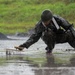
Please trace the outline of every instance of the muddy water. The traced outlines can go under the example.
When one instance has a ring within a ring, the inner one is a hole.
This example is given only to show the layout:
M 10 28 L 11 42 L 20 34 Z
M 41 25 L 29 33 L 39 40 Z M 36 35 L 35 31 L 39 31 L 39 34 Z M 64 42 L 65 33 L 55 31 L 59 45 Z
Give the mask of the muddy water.
M 20 45 L 21 44 L 28 39 L 28 37 L 24 38 L 16 37 L 11 37 L 9 38 L 14 38 L 17 40 L 0 40 L 0 75 L 75 75 L 75 52 L 73 48 L 66 43 L 61 45 L 61 44 L 56 45 L 53 51 L 53 52 L 54 53 L 49 55 L 45 54 L 45 49 L 43 49 L 47 46 L 42 42 L 44 41 L 40 40 L 35 44 L 33 45 L 28 49 L 24 49 L 24 52 L 14 51 L 10 51 L 10 55 L 6 55 L 6 49 L 11 48 L 15 49 L 14 48 L 14 46 Z

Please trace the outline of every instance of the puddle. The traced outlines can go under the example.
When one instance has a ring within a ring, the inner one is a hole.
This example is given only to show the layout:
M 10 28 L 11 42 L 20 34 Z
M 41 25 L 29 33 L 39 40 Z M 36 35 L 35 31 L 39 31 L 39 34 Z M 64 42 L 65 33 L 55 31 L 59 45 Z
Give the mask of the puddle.
M 60 45 L 56 45 L 54 51 L 53 49 L 53 54 L 49 55 L 46 55 L 45 52 L 44 48 L 47 46 L 40 40 L 35 44 L 31 46 L 27 51 L 27 49 L 25 50 L 24 48 L 24 52 L 15 52 L 17 51 L 11 52 L 11 55 L 6 55 L 6 48 L 13 48 L 13 47 L 21 44 L 25 42 L 23 41 L 26 41 L 28 38 L 27 37 L 22 39 L 20 37 L 20 40 L 0 40 L 0 75 L 75 75 L 75 54 L 74 49 L 69 46 L 69 45 L 65 43 L 65 46 L 64 44 L 62 45 L 58 44 Z M 39 44 L 40 42 L 40 46 Z M 67 52 L 66 50 L 67 48 Z

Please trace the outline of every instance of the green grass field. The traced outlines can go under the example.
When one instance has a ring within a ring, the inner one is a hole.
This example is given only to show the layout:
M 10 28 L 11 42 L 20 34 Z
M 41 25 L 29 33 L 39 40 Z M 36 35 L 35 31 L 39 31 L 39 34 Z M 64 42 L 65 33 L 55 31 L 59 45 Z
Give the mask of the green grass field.
M 53 0 L 47 0 L 49 1 L 43 0 L 45 1 L 39 0 L 41 1 L 37 0 L 31 0 L 33 1 L 27 0 L 0 0 L 0 32 L 4 33 L 5 34 L 15 34 L 17 32 L 27 32 L 30 28 L 34 27 L 37 22 L 39 21 L 40 17 L 41 14 L 43 10 L 47 9 L 51 9 L 53 13 L 61 16 L 68 20 L 70 23 L 74 23 L 75 25 L 75 2 L 71 3 L 68 4 L 60 1 L 60 0 L 57 2 L 57 0 L 51 1 Z

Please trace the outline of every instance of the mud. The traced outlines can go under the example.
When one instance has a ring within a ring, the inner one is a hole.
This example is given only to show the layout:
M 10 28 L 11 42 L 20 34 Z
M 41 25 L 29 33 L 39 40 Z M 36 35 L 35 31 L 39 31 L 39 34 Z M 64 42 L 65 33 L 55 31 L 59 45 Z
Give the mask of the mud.
M 14 38 L 19 40 L 0 40 L 0 75 L 75 75 L 75 50 L 70 46 L 66 43 L 61 45 L 61 44 L 56 45 L 54 49 L 52 54 L 48 54 L 44 53 L 46 52 L 44 48 L 47 46 L 42 42 L 44 41 L 40 40 L 35 44 L 33 45 L 28 49 L 24 49 L 24 52 L 14 51 L 10 51 L 11 53 L 10 55 L 6 55 L 6 49 L 9 48 L 15 48 L 13 47 L 21 44 L 28 39 L 28 37 L 24 38 L 23 36 L 23 38 L 17 37 L 12 37 L 10 36 L 11 39 Z

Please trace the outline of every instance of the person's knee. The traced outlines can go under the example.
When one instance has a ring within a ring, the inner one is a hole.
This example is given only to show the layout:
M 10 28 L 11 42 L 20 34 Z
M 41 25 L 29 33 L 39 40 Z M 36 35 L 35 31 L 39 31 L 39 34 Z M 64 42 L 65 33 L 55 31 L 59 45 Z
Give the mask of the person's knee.
M 74 48 L 75 48 L 75 40 L 68 42 L 70 45 L 71 46 Z
M 74 38 L 71 32 L 69 31 L 66 33 L 67 39 L 68 42 L 74 40 Z

